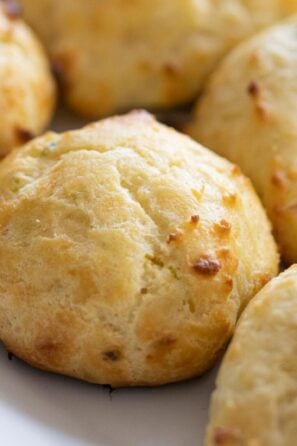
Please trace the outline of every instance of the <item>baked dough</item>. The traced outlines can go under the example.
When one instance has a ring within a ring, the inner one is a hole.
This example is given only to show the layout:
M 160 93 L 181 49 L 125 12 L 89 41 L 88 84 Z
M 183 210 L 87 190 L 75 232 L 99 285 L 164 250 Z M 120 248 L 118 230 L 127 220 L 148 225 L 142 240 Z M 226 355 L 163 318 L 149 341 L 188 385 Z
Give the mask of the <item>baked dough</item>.
M 192 136 L 208 147 L 238 164 L 252 180 L 264 204 L 273 223 L 276 237 L 280 245 L 282 255 L 287 262 L 297 262 L 297 94 L 296 83 L 297 61 L 297 15 L 289 20 L 266 31 L 242 44 L 229 55 L 213 76 L 196 111 L 196 115 L 189 131 Z
M 55 88 L 44 52 L 36 38 L 25 24 L 19 19 L 19 13 L 14 3 L 4 3 L 0 1 L 0 156 L 5 155 L 14 147 L 22 144 L 41 132 L 47 125 L 51 116 L 55 100 Z
M 156 108 L 166 108 L 183 104 L 195 99 L 206 78 L 223 55 L 238 42 L 262 28 L 297 10 L 297 0 L 128 0 L 21 0 L 27 21 L 39 32 L 51 54 L 69 104 L 77 111 L 89 117 L 99 117 L 135 107 Z
M 250 303 L 240 320 L 233 339 L 222 364 L 217 381 L 217 388 L 213 394 L 210 415 L 210 421 L 207 431 L 205 446 L 295 446 L 297 435 L 297 362 L 296 358 L 297 344 L 297 266 L 295 265 L 268 284 Z
M 249 182 L 236 167 L 203 148 L 189 138 L 159 124 L 146 112 L 136 112 L 126 116 L 113 118 L 61 135 L 50 133 L 33 141 L 7 158 L 0 166 L 0 336 L 9 351 L 38 367 L 81 378 L 93 382 L 115 386 L 156 385 L 184 379 L 201 374 L 211 366 L 233 331 L 238 312 L 277 271 L 278 257 L 267 218 Z

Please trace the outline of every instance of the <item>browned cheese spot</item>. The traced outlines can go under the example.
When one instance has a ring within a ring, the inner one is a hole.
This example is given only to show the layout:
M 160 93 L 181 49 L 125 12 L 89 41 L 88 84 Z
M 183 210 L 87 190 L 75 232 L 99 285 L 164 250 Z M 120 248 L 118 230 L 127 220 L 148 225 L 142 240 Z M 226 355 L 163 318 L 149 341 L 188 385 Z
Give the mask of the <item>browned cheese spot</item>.
M 203 275 L 210 276 L 216 275 L 220 270 L 222 266 L 220 261 L 211 257 L 207 256 L 201 256 L 195 263 L 193 266 L 194 270 L 198 273 Z
M 164 267 L 164 262 L 158 257 L 154 255 L 148 254 L 147 255 L 146 253 L 145 258 L 148 260 L 153 264 L 161 268 Z
M 192 215 L 190 220 L 192 224 L 193 223 L 195 225 L 197 225 L 199 223 L 200 219 L 199 215 Z
M 247 92 L 255 101 L 255 110 L 257 114 L 260 119 L 265 120 L 268 116 L 268 110 L 265 104 L 261 98 L 261 91 L 259 83 L 256 81 L 251 81 L 247 88 Z
M 31 131 L 27 129 L 19 127 L 16 127 L 15 130 L 15 134 L 17 141 L 21 143 L 25 143 L 29 141 L 35 137 L 34 133 Z
M 114 362 L 119 360 L 121 355 L 119 351 L 117 350 L 113 350 L 109 351 L 106 351 L 102 353 L 103 358 L 104 360 Z
M 257 81 L 251 81 L 248 86 L 247 89 L 248 94 L 254 98 L 258 98 L 260 94 L 260 87 Z
M 170 233 L 168 237 L 167 242 L 169 245 L 171 242 L 175 242 L 181 240 L 183 236 L 183 232 L 179 230 L 176 231 L 171 233 Z
M 234 440 L 238 439 L 238 435 L 236 433 L 233 429 L 219 427 L 215 429 L 214 436 L 214 444 L 217 446 L 224 446 L 229 444 L 230 440 Z
M 223 203 L 229 206 L 235 206 L 237 199 L 237 194 L 234 192 L 230 192 L 232 193 L 225 193 L 223 196 Z
M 222 219 L 219 223 L 215 223 L 214 226 L 215 231 L 220 234 L 225 235 L 230 233 L 231 229 L 231 224 L 227 221 L 224 219 Z
M 148 293 L 148 289 L 146 287 L 142 287 L 144 288 L 141 288 L 140 292 L 143 296 L 144 295 Z
M 4 11 L 8 19 L 13 20 L 19 19 L 22 15 L 22 10 L 21 6 L 17 1 L 13 0 L 7 0 L 3 3 L 4 9 Z

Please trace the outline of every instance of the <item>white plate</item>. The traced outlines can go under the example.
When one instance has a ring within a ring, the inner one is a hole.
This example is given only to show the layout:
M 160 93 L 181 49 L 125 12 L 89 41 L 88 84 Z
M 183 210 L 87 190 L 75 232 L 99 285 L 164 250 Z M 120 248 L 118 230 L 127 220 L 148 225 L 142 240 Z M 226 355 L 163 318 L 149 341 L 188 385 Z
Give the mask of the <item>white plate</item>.
M 108 389 L 101 386 L 87 384 L 73 379 L 36 370 L 14 358 L 9 362 L 6 352 L 1 347 L 0 352 L 0 407 L 1 445 L 10 446 L 75 446 L 89 445 L 106 446 L 202 446 L 204 429 L 206 423 L 209 397 L 213 384 L 215 371 L 199 379 L 179 384 L 150 389 L 120 389 L 110 393 Z
M 204 430 L 206 425 L 209 399 L 214 384 L 215 370 L 201 378 L 184 383 L 151 389 L 121 389 L 110 393 L 108 389 L 101 386 L 91 385 L 72 379 L 35 370 L 15 358 L 9 361 L 6 351 L 0 347 L 0 415 L 1 437 L 0 444 L 4 446 L 80 446 L 85 445 L 108 446 L 202 446 Z M 58 130 L 79 127 L 82 121 L 73 118 L 61 111 L 54 127 Z

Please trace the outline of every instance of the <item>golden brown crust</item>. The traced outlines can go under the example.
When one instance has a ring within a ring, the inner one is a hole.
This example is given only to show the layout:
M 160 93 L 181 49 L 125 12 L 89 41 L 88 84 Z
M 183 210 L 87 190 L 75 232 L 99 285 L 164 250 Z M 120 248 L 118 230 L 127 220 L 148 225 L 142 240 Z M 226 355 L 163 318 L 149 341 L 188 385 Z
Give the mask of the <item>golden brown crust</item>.
M 0 336 L 10 351 L 36 366 L 95 382 L 114 386 L 131 385 L 156 385 L 188 378 L 202 373 L 212 365 L 232 332 L 238 313 L 263 284 L 263 278 L 277 273 L 278 257 L 266 216 L 249 182 L 240 174 L 230 177 L 231 165 L 184 136 L 158 123 L 144 111 L 131 114 L 102 121 L 79 130 L 58 135 L 50 133 L 33 141 L 7 157 L 0 166 Z M 236 204 L 225 203 L 224 196 L 237 193 Z M 230 224 L 229 231 L 213 230 L 224 221 Z
M 221 155 L 240 165 L 244 173 L 252 179 L 273 224 L 276 237 L 280 245 L 281 253 L 287 263 L 294 263 L 297 259 L 297 160 L 296 156 L 297 142 L 297 127 L 296 123 L 297 105 L 297 97 L 295 85 L 295 73 L 297 69 L 297 41 L 296 37 L 297 15 L 289 20 L 265 31 L 241 45 L 229 55 L 211 79 L 202 100 L 198 103 L 195 117 L 189 132 L 196 139 Z
M 0 1 L 0 108 L 1 112 L 0 129 L 0 156 L 7 154 L 11 149 L 22 144 L 41 132 L 48 125 L 53 109 L 55 101 L 55 87 L 44 52 L 36 38 L 25 24 L 20 19 L 20 11 L 17 3 L 10 1 L 4 3 Z
M 240 319 L 233 338 L 223 361 L 217 380 L 217 387 L 212 397 L 209 423 L 204 446 L 295 446 L 297 433 L 296 420 L 297 402 L 296 404 L 297 382 L 296 351 L 297 327 L 296 313 L 297 305 L 297 266 L 295 265 L 270 282 L 250 303 Z
M 54 65 L 69 104 L 80 113 L 89 117 L 99 117 L 135 107 L 158 108 L 168 108 L 189 102 L 196 97 L 207 77 L 225 53 L 237 43 L 261 28 L 275 22 L 285 16 L 297 11 L 297 0 L 161 0 L 114 0 L 104 1 L 82 0 L 41 0 L 21 0 L 26 18 L 31 25 L 39 32 L 51 54 Z

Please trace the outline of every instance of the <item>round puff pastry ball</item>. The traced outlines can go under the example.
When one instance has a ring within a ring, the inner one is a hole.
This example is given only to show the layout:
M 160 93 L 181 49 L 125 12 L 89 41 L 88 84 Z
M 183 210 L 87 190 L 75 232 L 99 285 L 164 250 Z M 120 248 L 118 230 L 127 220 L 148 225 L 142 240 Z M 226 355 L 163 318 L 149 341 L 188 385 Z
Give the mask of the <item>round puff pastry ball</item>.
M 266 215 L 248 180 L 234 166 L 203 148 L 189 138 L 159 124 L 145 112 L 136 112 L 126 116 L 112 118 L 75 131 L 58 134 L 50 133 L 33 141 L 3 161 L 0 168 L 0 337 L 9 351 L 38 367 L 73 376 L 92 382 L 115 386 L 157 385 L 188 378 L 202 373 L 212 365 L 231 334 L 239 311 L 278 270 L 278 257 Z
M 251 302 L 241 318 L 218 375 L 217 388 L 213 394 L 210 415 L 210 420 L 207 431 L 205 446 L 295 446 L 297 435 L 296 415 L 297 411 L 297 363 L 296 359 L 297 339 L 297 266 L 295 265 L 268 284 Z
M 296 83 L 297 61 L 297 15 L 292 19 L 268 30 L 242 44 L 228 56 L 213 76 L 201 101 L 197 107 L 196 114 L 189 131 L 191 135 L 208 147 L 238 164 L 252 180 L 270 216 L 284 259 L 288 262 L 297 262 L 297 94 Z
M 134 107 L 159 108 L 166 108 L 183 104 L 195 98 L 206 78 L 221 57 L 234 45 L 257 30 L 274 22 L 287 14 L 297 11 L 297 0 L 161 0 L 110 0 L 106 1 L 100 0 L 21 0 L 26 18 L 43 38 L 50 52 L 63 86 L 66 98 L 71 106 L 80 113 L 89 117 L 96 117 L 111 114 L 115 111 L 129 109 Z
M 22 144 L 41 132 L 47 125 L 51 116 L 55 100 L 55 88 L 44 52 L 36 38 L 29 29 L 19 18 L 19 12 L 14 4 L 0 2 L 0 112 L 1 116 L 0 123 L 0 156 L 5 155 L 14 147 Z

